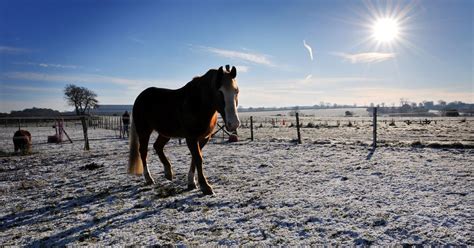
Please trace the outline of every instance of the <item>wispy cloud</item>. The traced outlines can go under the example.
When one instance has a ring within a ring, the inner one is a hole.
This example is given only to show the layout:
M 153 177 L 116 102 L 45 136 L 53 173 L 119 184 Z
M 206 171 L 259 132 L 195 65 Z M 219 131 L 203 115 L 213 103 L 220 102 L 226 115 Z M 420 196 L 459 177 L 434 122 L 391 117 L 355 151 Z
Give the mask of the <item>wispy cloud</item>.
M 46 68 L 52 68 L 71 69 L 76 69 L 81 68 L 81 66 L 73 65 L 59 64 L 47 63 L 43 63 L 25 62 L 14 62 L 13 64 L 21 65 L 25 65 L 36 66 Z
M 419 102 L 426 100 L 432 100 L 443 99 L 448 101 L 455 101 L 472 102 L 472 93 L 461 90 L 454 90 L 446 88 L 429 88 L 421 90 L 392 87 L 368 86 L 350 88 L 346 86 L 339 86 L 327 88 L 323 87 L 312 87 L 302 84 L 287 84 L 283 85 L 278 85 L 266 86 L 262 85 L 247 87 L 241 87 L 241 93 L 239 96 L 239 103 L 243 106 L 278 106 L 276 107 L 284 106 L 307 105 L 319 104 L 321 101 L 342 104 L 351 104 L 356 103 L 360 105 L 367 105 L 371 103 L 380 103 L 385 102 L 388 106 L 392 103 L 398 103 L 400 98 L 407 98 L 412 101 Z M 333 81 L 338 78 L 331 78 L 327 81 Z M 347 81 L 343 77 L 342 82 Z
M 367 101 L 378 103 L 384 102 L 387 103 L 398 103 L 400 98 L 406 98 L 416 102 L 420 102 L 424 100 L 432 100 L 443 99 L 449 101 L 457 101 L 472 102 L 472 93 L 462 89 L 442 88 L 425 88 L 421 90 L 419 89 L 406 88 L 388 87 L 359 87 L 355 88 L 346 88 L 345 90 L 348 94 L 350 96 L 356 99 L 360 102 Z
M 272 67 L 276 66 L 270 59 L 268 55 L 258 53 L 246 52 L 237 51 L 231 50 L 227 50 L 218 48 L 201 46 L 198 48 L 200 48 L 206 51 L 222 57 L 233 59 L 242 60 L 246 62 L 250 62 L 253 63 Z
M 0 83 L 0 89 L 8 90 L 12 90 L 16 92 L 22 92 L 41 93 L 61 92 L 64 90 L 61 88 L 55 87 L 57 88 L 51 87 L 42 87 L 22 86 L 16 86 L 18 85 Z
M 170 87 L 175 87 L 176 83 L 171 81 L 151 79 L 136 79 L 117 77 L 100 75 L 92 74 L 80 74 L 76 75 L 64 74 L 53 74 L 30 72 L 9 72 L 4 74 L 5 77 L 11 79 L 34 81 L 50 82 L 65 83 L 107 83 L 121 85 L 126 86 L 130 89 L 143 89 L 143 87 L 151 86 Z
M 244 72 L 242 73 L 248 72 L 250 68 L 248 66 L 242 65 L 236 65 L 237 72 Z
M 334 54 L 343 58 L 348 61 L 349 61 L 354 64 L 357 63 L 377 63 L 394 58 L 395 58 L 396 54 L 394 53 L 369 52 L 365 53 L 350 54 L 344 53 L 334 53 Z
M 16 98 L 20 99 L 22 97 L 34 95 L 39 98 L 51 98 L 44 94 L 55 94 L 58 96 L 56 104 L 49 106 L 58 106 L 57 109 L 62 103 L 62 91 L 64 86 L 69 83 L 78 84 L 93 89 L 99 95 L 98 100 L 103 103 L 118 104 L 132 104 L 137 95 L 146 88 L 154 86 L 164 88 L 175 88 L 187 81 L 183 81 L 163 80 L 159 79 L 127 78 L 110 76 L 93 74 L 57 74 L 47 73 L 25 72 L 9 72 L 0 74 L 0 78 L 14 82 L 17 80 L 30 81 L 38 85 L 19 86 L 15 87 L 12 83 L 8 84 L 4 82 L 0 82 L 0 95 L 7 91 L 10 95 L 14 94 Z M 52 83 L 57 83 L 58 86 L 43 88 L 41 86 L 43 82 Z M 11 106 L 11 109 L 16 109 L 20 106 L 28 107 L 25 102 L 17 105 L 17 107 Z M 6 106 L 10 104 L 10 100 L 7 101 L 3 96 Z M 0 101 L 3 107 L 2 97 L 0 97 Z M 36 104 L 37 107 L 41 105 Z
M 145 43 L 146 42 L 142 39 L 135 37 L 129 37 L 129 41 L 130 40 L 141 45 L 144 45 Z
M 382 80 L 378 78 L 353 76 L 337 77 L 320 77 L 310 74 L 303 78 L 293 78 L 273 80 L 268 81 L 255 79 L 246 81 L 259 82 L 251 86 L 241 86 L 241 93 L 239 97 L 239 102 L 244 106 L 283 106 L 306 105 L 312 105 L 323 101 L 327 101 L 336 95 L 345 95 L 340 99 L 346 101 L 352 96 L 346 96 L 344 90 L 346 87 L 356 85 L 373 85 Z
M 0 45 L 0 54 L 3 53 L 22 53 L 30 51 L 27 49 L 15 47 L 8 46 L 4 46 Z
M 364 84 L 369 83 L 380 82 L 381 80 L 380 78 L 368 77 L 349 76 L 345 77 L 314 77 L 311 73 L 304 78 L 304 79 L 300 78 L 292 79 L 273 80 L 267 81 L 259 81 L 264 85 L 281 86 L 304 87 L 316 86 L 321 87 L 321 86 L 328 87 L 333 87 L 338 84 L 347 84 L 360 83 Z
M 308 50 L 310 57 L 311 61 L 313 61 L 313 54 L 311 46 L 308 45 L 305 40 L 303 40 L 303 44 L 306 49 Z
M 62 100 L 62 97 L 55 98 L 49 97 L 43 98 L 40 100 L 36 99 L 32 99 L 30 95 L 21 95 L 16 97 L 16 99 L 7 100 L 4 98 L 0 98 L 0 112 L 9 112 L 13 110 L 21 110 L 34 107 L 41 108 L 49 108 L 61 111 L 69 110 L 70 112 L 71 107 L 67 105 L 66 101 Z

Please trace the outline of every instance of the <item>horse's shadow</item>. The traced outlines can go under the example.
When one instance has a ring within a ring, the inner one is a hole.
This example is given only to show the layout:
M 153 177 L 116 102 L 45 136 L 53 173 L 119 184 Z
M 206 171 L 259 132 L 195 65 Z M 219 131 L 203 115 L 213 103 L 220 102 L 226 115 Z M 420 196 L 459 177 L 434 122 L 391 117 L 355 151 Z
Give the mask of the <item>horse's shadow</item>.
M 10 228 L 20 227 L 40 223 L 48 223 L 61 222 L 61 219 L 68 217 L 75 210 L 98 204 L 106 204 L 113 197 L 120 194 L 120 199 L 124 201 L 136 200 L 146 192 L 147 196 L 138 200 L 146 203 L 140 203 L 118 211 L 111 210 L 107 215 L 89 220 L 79 225 L 72 226 L 50 236 L 38 239 L 31 242 L 27 246 L 37 247 L 44 246 L 65 246 L 75 241 L 83 241 L 91 238 L 98 237 L 102 234 L 114 229 L 148 218 L 160 213 L 163 209 L 181 206 L 185 203 L 193 203 L 194 199 L 204 196 L 198 191 L 189 194 L 183 198 L 169 202 L 163 201 L 156 207 L 150 210 L 136 211 L 138 209 L 147 207 L 146 202 L 159 202 L 165 198 L 181 195 L 190 192 L 185 188 L 181 188 L 174 184 L 164 183 L 152 186 L 147 186 L 140 182 L 140 183 L 113 188 L 108 188 L 97 193 L 89 194 L 66 200 L 54 206 L 46 206 L 31 210 L 10 214 L 0 218 L 0 231 L 4 231 Z M 62 213 L 61 217 L 58 213 Z

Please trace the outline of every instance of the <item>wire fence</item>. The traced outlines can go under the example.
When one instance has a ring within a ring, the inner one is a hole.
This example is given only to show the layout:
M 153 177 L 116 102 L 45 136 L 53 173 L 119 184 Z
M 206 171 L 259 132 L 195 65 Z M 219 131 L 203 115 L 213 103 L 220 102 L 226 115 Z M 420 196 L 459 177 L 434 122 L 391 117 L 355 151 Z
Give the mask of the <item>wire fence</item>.
M 282 142 L 324 144 L 358 144 L 370 146 L 374 138 L 374 123 L 372 117 L 331 117 L 280 115 L 271 116 L 246 114 L 241 116 L 241 125 L 235 134 L 240 142 Z M 376 128 L 378 144 L 382 146 L 387 145 L 396 145 L 462 144 L 468 147 L 474 146 L 474 117 L 378 117 Z M 7 153 L 13 151 L 13 135 L 19 128 L 29 130 L 32 135 L 32 145 L 34 151 L 54 149 L 55 145 L 62 145 L 48 143 L 48 137 L 57 133 L 57 124 L 59 119 L 63 121 L 64 130 L 78 148 L 84 139 L 81 120 L 79 116 L 57 118 L 45 117 L 13 118 L 0 118 L 0 151 Z M 124 132 L 124 127 L 120 116 L 85 116 L 91 142 L 98 139 L 123 139 L 123 145 L 127 145 L 128 140 Z M 229 133 L 224 131 L 220 119 L 219 124 L 211 141 L 213 143 L 229 143 Z M 184 140 L 172 139 L 171 143 L 184 144 Z M 150 142 L 154 142 L 155 137 L 151 137 Z
M 424 144 L 437 143 L 441 144 L 454 143 L 461 143 L 467 145 L 474 145 L 474 139 L 473 130 L 474 118 L 470 117 L 464 118 L 430 117 L 431 118 L 419 117 L 378 117 L 376 123 L 376 127 L 378 143 L 382 145 L 398 145 L 420 143 Z M 302 143 L 344 143 L 348 144 L 355 143 L 359 143 L 371 145 L 374 137 L 374 129 L 372 117 L 331 117 L 303 116 L 299 119 L 300 134 Z M 265 116 L 249 116 L 240 119 L 242 124 L 238 131 L 239 137 L 245 139 L 259 141 L 288 141 L 298 143 L 297 121 L 296 116 L 275 116 L 271 117 Z M 253 122 L 251 126 L 251 117 Z

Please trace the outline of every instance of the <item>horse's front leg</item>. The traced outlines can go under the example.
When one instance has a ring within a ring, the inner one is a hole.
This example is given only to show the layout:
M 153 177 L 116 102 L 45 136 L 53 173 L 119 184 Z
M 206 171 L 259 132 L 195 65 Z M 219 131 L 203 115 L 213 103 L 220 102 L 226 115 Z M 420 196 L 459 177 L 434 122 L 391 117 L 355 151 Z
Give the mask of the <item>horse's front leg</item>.
M 191 190 L 196 189 L 195 176 L 195 166 L 194 159 L 192 159 L 189 172 L 188 175 L 188 190 Z M 209 137 L 207 138 L 205 138 L 199 141 L 199 147 L 202 152 L 203 147 L 208 143 Z
M 188 175 L 188 190 L 192 190 L 198 188 L 196 187 L 195 178 L 195 166 L 194 159 L 192 159 L 189 172 Z
M 212 188 L 207 181 L 203 173 L 202 165 L 203 161 L 202 159 L 202 155 L 199 143 L 197 139 L 188 138 L 186 141 L 188 147 L 191 153 L 192 157 L 192 162 L 197 170 L 198 176 L 198 180 L 200 187 L 201 191 L 206 195 L 210 195 L 214 194 Z M 189 174 L 188 177 L 188 181 L 190 177 L 190 175 Z M 189 180 L 188 182 L 188 188 L 189 186 Z M 191 164 L 191 170 L 192 168 L 193 164 L 192 166 Z M 194 174 L 194 170 L 193 169 L 193 174 Z M 193 181 L 194 179 L 194 175 L 193 176 Z

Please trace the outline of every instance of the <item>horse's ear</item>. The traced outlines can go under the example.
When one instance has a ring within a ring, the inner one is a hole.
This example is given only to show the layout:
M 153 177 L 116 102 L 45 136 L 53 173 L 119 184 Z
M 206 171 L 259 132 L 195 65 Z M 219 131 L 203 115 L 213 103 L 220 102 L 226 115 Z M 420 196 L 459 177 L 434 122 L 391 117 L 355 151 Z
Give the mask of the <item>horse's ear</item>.
M 225 66 L 227 72 L 230 72 L 230 66 L 228 65 Z
M 230 74 L 231 78 L 235 78 L 236 76 L 237 70 L 236 72 L 236 68 L 237 67 L 233 66 L 231 72 L 230 70 Z
M 217 73 L 216 80 L 215 84 L 217 89 L 219 89 L 222 85 L 222 80 L 224 73 L 222 65 L 218 70 Z

